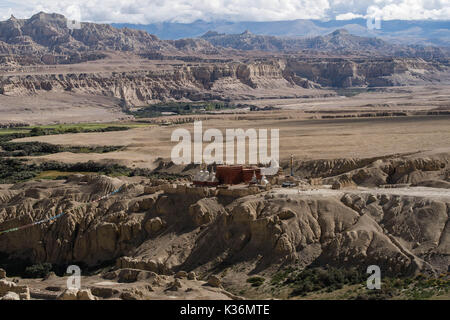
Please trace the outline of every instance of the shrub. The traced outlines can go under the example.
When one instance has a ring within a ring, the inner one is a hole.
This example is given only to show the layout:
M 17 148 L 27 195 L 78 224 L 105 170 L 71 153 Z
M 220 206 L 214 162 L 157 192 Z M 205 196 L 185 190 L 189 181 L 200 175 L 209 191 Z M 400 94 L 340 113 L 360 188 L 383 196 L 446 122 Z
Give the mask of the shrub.
M 18 181 L 22 181 L 30 179 L 35 177 L 40 172 L 39 168 L 35 165 L 27 165 L 24 161 L 15 159 L 4 159 L 0 158 L 0 183 L 3 184 L 14 183 Z
M 218 110 L 229 109 L 233 109 L 237 107 L 227 102 L 222 102 L 216 101 L 218 102 L 168 102 L 156 104 L 137 109 L 136 111 L 128 111 L 129 114 L 131 114 L 137 118 L 148 118 L 157 117 L 161 116 L 163 112 L 171 112 L 175 114 L 181 115 L 190 114 L 195 114 L 214 111 Z
M 293 287 L 292 296 L 301 295 L 305 295 L 310 292 L 317 291 L 325 289 L 329 292 L 340 289 L 345 285 L 348 285 L 360 283 L 364 281 L 364 275 L 356 269 L 340 269 L 332 267 L 326 268 L 308 268 L 298 272 L 294 272 L 287 278 L 285 282 L 290 284 Z
M 52 269 L 52 264 L 48 263 L 40 263 L 42 264 L 37 264 L 30 266 L 25 269 L 25 272 L 24 277 L 27 278 L 43 278 L 49 274 Z
M 258 287 L 262 285 L 264 283 L 265 279 L 262 277 L 254 276 L 256 277 L 251 277 L 247 279 L 247 282 L 251 284 L 252 287 Z

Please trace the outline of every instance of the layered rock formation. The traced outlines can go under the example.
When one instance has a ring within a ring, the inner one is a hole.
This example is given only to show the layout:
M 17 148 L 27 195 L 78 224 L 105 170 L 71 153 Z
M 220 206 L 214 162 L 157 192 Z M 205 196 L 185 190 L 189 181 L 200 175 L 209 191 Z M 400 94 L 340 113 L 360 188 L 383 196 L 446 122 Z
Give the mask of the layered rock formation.
M 448 60 L 431 62 L 420 59 L 400 58 L 366 59 L 357 58 L 313 59 L 297 59 L 288 59 L 286 65 L 286 70 L 298 76 L 319 84 L 325 87 L 380 87 L 393 86 L 416 85 L 428 83 L 450 82 L 449 64 Z
M 358 185 L 368 187 L 377 187 L 381 185 L 393 184 L 407 184 L 415 186 L 427 186 L 441 188 L 448 188 L 449 178 L 450 154 L 441 152 L 427 154 L 425 153 L 419 153 L 407 155 L 396 155 L 380 157 L 360 159 L 342 159 L 320 160 L 298 161 L 294 162 L 294 168 L 295 174 L 303 178 L 314 177 L 320 177 L 325 178 L 323 183 L 331 185 L 336 182 L 348 180 Z M 289 165 L 288 161 L 282 163 L 283 168 L 287 169 Z
M 34 94 L 41 92 L 76 92 L 116 97 L 130 105 L 144 105 L 156 101 L 164 101 L 173 99 L 208 100 L 212 99 L 247 98 L 253 97 L 252 89 L 265 89 L 290 89 L 292 96 L 305 94 L 303 88 L 319 87 L 318 85 L 300 77 L 288 78 L 284 76 L 284 71 L 279 63 L 269 61 L 267 62 L 233 63 L 210 65 L 189 66 L 157 71 L 133 71 L 121 73 L 117 72 L 24 75 L 4 76 L 0 78 L 0 92 L 5 95 L 16 96 Z
M 0 300 L 30 300 L 30 291 L 28 287 L 23 285 L 19 285 L 12 281 L 7 280 L 6 277 L 4 278 L 0 278 Z
M 357 169 L 351 170 L 341 175 L 327 179 L 327 182 L 333 182 L 342 178 L 349 179 L 357 184 L 369 187 L 373 187 L 390 184 L 406 184 L 416 186 L 426 185 L 431 187 L 444 188 L 449 188 L 448 171 L 449 161 L 447 157 L 438 157 L 425 159 L 411 158 L 407 157 L 402 159 L 400 158 L 392 159 L 376 160 L 366 166 Z
M 53 222 L 1 235 L 0 252 L 15 258 L 29 259 L 33 262 L 50 262 L 58 264 L 81 262 L 92 265 L 118 258 L 117 267 L 145 270 L 162 274 L 172 274 L 180 270 L 208 272 L 220 270 L 230 265 L 253 265 L 253 271 L 257 273 L 282 264 L 321 265 L 325 264 L 366 268 L 370 264 L 378 264 L 386 274 L 407 275 L 424 270 L 431 272 L 447 271 L 450 252 L 448 222 L 450 198 L 377 192 L 341 191 L 334 196 L 320 195 L 285 194 L 277 191 L 262 192 L 258 190 L 239 189 L 235 192 L 173 185 L 162 185 L 156 188 L 147 180 L 126 183 L 116 196 L 94 203 L 87 203 L 94 198 L 112 191 L 125 181 L 99 176 L 73 176 L 65 182 L 31 182 L 19 184 L 1 190 L 0 223 L 1 230 L 22 225 L 65 211 L 66 215 Z M 86 203 L 74 211 L 70 209 Z
M 121 72 L 75 73 L 54 73 L 14 75 L 3 75 L 0 79 L 0 95 L 20 96 L 46 92 L 72 92 L 114 97 L 128 105 L 146 105 L 152 102 L 185 99 L 194 101 L 216 99 L 249 99 L 262 96 L 274 98 L 279 97 L 303 97 L 313 94 L 302 89 L 313 89 L 323 87 L 351 87 L 409 85 L 430 83 L 450 81 L 450 68 L 444 64 L 413 60 L 392 59 L 384 60 L 363 60 L 341 59 L 304 60 L 291 58 L 293 59 L 270 59 L 260 62 L 255 61 L 208 64 L 162 68 L 158 70 L 141 70 Z
M 61 14 L 48 14 L 41 12 L 28 19 L 17 19 L 13 16 L 9 19 L 0 23 L 0 48 L 4 54 L 36 55 L 41 58 L 44 64 L 80 62 L 90 52 L 110 50 L 125 51 L 140 51 L 144 50 L 167 51 L 176 51 L 175 47 L 164 41 L 160 41 L 157 37 L 142 31 L 127 29 L 118 29 L 106 24 L 83 23 L 79 29 L 69 29 L 68 20 Z
M 395 86 L 450 82 L 450 70 L 447 56 L 438 49 L 428 48 L 397 47 L 380 40 L 353 36 L 341 29 L 327 36 L 308 39 L 282 39 L 275 37 L 256 36 L 249 33 L 238 35 L 220 35 L 216 33 L 208 33 L 201 39 L 184 39 L 173 41 L 165 41 L 143 31 L 127 29 L 117 29 L 109 25 L 82 23 L 82 29 L 68 29 L 66 17 L 56 14 L 46 14 L 41 12 L 28 19 L 17 19 L 13 17 L 0 23 L 0 52 L 4 54 L 0 59 L 1 68 L 7 72 L 0 79 L 0 95 L 25 95 L 48 91 L 57 92 L 68 92 L 72 91 L 118 98 L 127 105 L 143 105 L 157 101 L 176 99 L 203 100 L 214 99 L 237 99 L 254 98 L 253 89 L 264 91 L 266 97 L 301 97 L 306 95 L 298 88 L 389 86 Z M 110 58 L 117 52 L 159 60 L 170 59 L 166 66 L 148 71 L 136 68 L 122 72 L 99 72 L 95 73 L 71 72 L 59 72 L 53 69 L 29 72 L 20 68 L 25 65 L 81 63 L 91 60 Z M 260 59 L 248 58 L 248 53 L 216 47 L 223 46 L 241 50 L 296 51 L 303 49 L 315 50 L 315 54 L 301 54 L 297 52 L 287 55 L 262 54 Z M 203 63 L 190 65 L 185 62 L 198 60 Z M 317 54 L 319 58 L 309 58 Z M 335 57 L 343 54 L 343 58 Z
M 210 31 L 204 34 L 201 38 L 209 42 L 215 46 L 235 49 L 240 50 L 256 50 L 276 52 L 283 51 L 295 52 L 301 50 L 307 50 L 310 52 L 324 52 L 333 55 L 351 55 L 357 53 L 358 55 L 372 57 L 377 56 L 416 57 L 430 59 L 444 58 L 449 56 L 448 49 L 442 48 L 419 46 L 404 46 L 391 44 L 378 38 L 361 37 L 350 34 L 346 29 L 339 29 L 327 35 L 305 38 L 298 37 L 294 38 L 290 38 L 262 35 L 255 35 L 248 31 L 238 34 L 226 34 Z
M 332 54 L 357 54 L 371 57 L 378 56 L 416 57 L 430 59 L 436 59 L 448 57 L 448 50 L 433 47 L 392 45 L 380 39 L 355 36 L 342 29 L 324 36 L 309 38 L 287 38 L 271 36 L 254 35 L 247 31 L 241 34 L 233 35 L 220 34 L 216 32 L 208 32 L 199 39 L 184 39 L 172 41 L 164 41 L 144 31 L 126 28 L 118 29 L 106 24 L 80 23 L 80 28 L 69 28 L 70 22 L 63 15 L 40 12 L 27 19 L 17 19 L 13 16 L 9 19 L 0 23 L 0 52 L 4 54 L 34 55 L 40 58 L 42 63 L 46 64 L 63 63 L 73 63 L 88 60 L 94 60 L 99 58 L 91 54 L 100 51 L 124 51 L 180 54 L 187 53 L 218 54 L 223 52 L 222 47 L 240 50 L 286 51 L 312 50 L 318 52 L 324 52 Z

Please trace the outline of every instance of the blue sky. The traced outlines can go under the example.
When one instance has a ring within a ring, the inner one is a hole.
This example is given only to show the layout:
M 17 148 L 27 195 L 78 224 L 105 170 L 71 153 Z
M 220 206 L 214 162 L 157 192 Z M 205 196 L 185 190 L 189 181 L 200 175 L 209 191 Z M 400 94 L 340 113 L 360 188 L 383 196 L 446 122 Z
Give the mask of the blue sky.
M 99 22 L 109 22 L 150 23 L 167 21 L 178 22 L 191 22 L 196 20 L 265 21 L 304 19 L 347 19 L 377 15 L 384 20 L 399 19 L 413 20 L 422 19 L 431 19 L 450 20 L 450 0 L 306 0 L 44 0 L 0 0 L 0 20 L 8 19 L 12 14 L 18 18 L 27 18 L 40 11 L 61 13 L 73 19 L 84 21 Z

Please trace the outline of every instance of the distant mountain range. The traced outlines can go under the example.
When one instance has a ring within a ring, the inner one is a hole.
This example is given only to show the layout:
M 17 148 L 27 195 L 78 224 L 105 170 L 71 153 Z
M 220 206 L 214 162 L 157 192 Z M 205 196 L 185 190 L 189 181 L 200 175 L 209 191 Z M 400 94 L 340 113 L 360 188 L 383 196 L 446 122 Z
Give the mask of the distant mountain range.
M 148 51 L 157 50 L 163 52 L 172 52 L 177 49 L 167 41 L 161 40 L 155 36 L 141 30 L 127 29 L 117 29 L 107 24 L 81 23 L 82 28 L 72 30 L 67 27 L 67 20 L 63 15 L 40 12 L 27 19 L 17 19 L 13 16 L 5 21 L 0 21 L 0 54 L 32 55 L 42 57 L 50 53 L 53 58 L 53 63 L 65 62 L 70 63 L 94 59 L 101 57 L 94 52 L 107 51 Z
M 5 21 L 0 21 L 0 55 L 4 57 L 14 55 L 20 60 L 29 59 L 28 63 L 43 63 L 47 64 L 74 63 L 103 58 L 106 51 L 115 51 L 132 52 L 154 59 L 159 59 L 189 55 L 188 59 L 197 58 L 201 55 L 225 56 L 234 50 L 246 54 L 245 51 L 259 51 L 295 54 L 302 53 L 311 56 L 317 55 L 338 56 L 386 57 L 400 57 L 423 58 L 428 60 L 446 58 L 450 57 L 450 47 L 437 47 L 414 44 L 415 45 L 396 44 L 379 38 L 354 35 L 346 29 L 338 29 L 324 35 L 313 36 L 293 37 L 254 34 L 248 30 L 236 34 L 220 33 L 216 31 L 208 31 L 199 37 L 173 40 L 162 40 L 156 36 L 143 30 L 138 30 L 127 27 L 117 28 L 107 24 L 81 23 L 81 28 L 70 30 L 65 16 L 58 14 L 49 14 L 41 12 L 27 19 L 17 19 L 13 17 Z M 306 23 L 303 19 L 297 23 Z M 317 26 L 310 21 L 311 26 Z M 321 28 L 325 30 L 324 23 Z
M 442 21 L 432 20 L 420 21 L 398 20 L 382 21 L 380 30 L 368 30 L 366 19 L 354 19 L 352 20 L 332 20 L 328 21 L 312 20 L 301 20 L 266 22 L 230 22 L 224 21 L 212 22 L 198 21 L 186 24 L 182 23 L 172 23 L 168 22 L 162 23 L 142 25 L 130 24 L 111 24 L 120 28 L 125 27 L 143 30 L 155 35 L 162 39 L 169 39 L 192 38 L 199 37 L 209 31 L 215 31 L 219 33 L 232 34 L 239 34 L 247 30 L 253 34 L 289 37 L 312 37 L 329 34 L 338 29 L 347 29 L 351 34 L 366 37 L 377 37 L 395 44 L 445 46 L 450 47 L 450 20 Z
M 349 56 L 355 54 L 362 56 L 384 56 L 407 57 L 419 57 L 427 59 L 443 58 L 447 56 L 450 50 L 435 47 L 418 45 L 410 46 L 392 44 L 386 41 L 376 38 L 356 36 L 351 34 L 346 29 L 339 29 L 331 33 L 323 36 L 290 38 L 286 37 L 259 35 L 255 35 L 248 31 L 248 30 L 240 34 L 227 34 L 209 31 L 200 38 L 209 42 L 216 47 L 230 48 L 238 50 L 253 50 L 277 52 L 288 52 L 311 51 L 325 53 L 333 55 L 345 55 Z

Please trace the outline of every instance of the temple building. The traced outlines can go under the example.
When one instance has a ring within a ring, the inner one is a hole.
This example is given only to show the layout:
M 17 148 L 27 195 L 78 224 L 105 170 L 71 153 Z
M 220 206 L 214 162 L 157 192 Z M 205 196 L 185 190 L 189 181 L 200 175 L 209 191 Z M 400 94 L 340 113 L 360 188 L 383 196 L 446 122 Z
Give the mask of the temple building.
M 212 170 L 210 174 L 207 169 L 202 169 L 194 176 L 193 181 L 194 185 L 203 186 L 215 186 L 221 184 L 231 185 L 240 184 L 258 184 L 265 185 L 269 184 L 269 180 L 265 177 L 271 177 L 276 176 L 280 171 L 279 163 L 275 160 L 272 160 L 269 167 L 244 166 L 242 165 L 220 165 L 216 167 L 216 173 Z
M 213 169 L 210 174 L 207 168 L 204 170 L 200 169 L 200 171 L 193 177 L 193 181 L 194 185 L 203 186 L 216 186 L 219 184 L 219 180 L 217 179 L 216 174 Z

